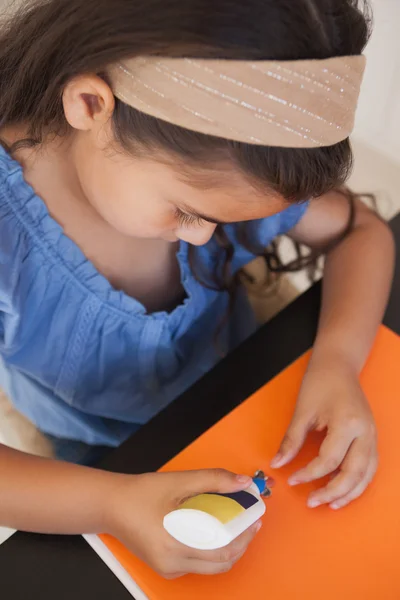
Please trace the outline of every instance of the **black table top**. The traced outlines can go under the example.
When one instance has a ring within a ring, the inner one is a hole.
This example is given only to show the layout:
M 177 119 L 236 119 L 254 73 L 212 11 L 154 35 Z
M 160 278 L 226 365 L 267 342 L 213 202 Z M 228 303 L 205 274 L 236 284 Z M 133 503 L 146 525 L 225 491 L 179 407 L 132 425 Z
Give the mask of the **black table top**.
M 311 347 L 315 336 L 320 303 L 321 285 L 316 284 L 225 359 L 221 363 L 118 449 L 112 452 L 101 465 L 105 469 L 134 474 L 158 469 L 200 435 Z M 45 536 L 18 532 L 0 547 L 0 589 L 3 597 L 8 600 L 38 599 L 43 600 L 83 600 L 94 597 L 98 600 L 130 600 L 130 595 L 81 537 Z M 391 297 L 384 320 L 386 325 L 400 334 L 400 214 L 391 223 L 397 245 L 397 266 Z

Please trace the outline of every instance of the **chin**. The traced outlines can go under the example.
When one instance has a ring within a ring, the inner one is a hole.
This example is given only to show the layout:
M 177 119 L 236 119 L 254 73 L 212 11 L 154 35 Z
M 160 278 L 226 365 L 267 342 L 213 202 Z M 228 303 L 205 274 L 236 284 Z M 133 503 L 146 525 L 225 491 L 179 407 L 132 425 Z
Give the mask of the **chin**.
M 165 234 L 161 235 L 159 239 L 161 239 L 168 242 L 174 243 L 179 241 L 179 238 L 175 235 L 172 233 L 168 234 Z

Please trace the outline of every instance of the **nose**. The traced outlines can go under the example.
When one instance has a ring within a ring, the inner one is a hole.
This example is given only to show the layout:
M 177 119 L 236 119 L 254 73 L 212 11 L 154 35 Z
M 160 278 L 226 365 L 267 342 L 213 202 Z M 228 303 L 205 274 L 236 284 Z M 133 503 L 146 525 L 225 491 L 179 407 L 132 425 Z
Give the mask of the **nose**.
M 178 238 L 192 245 L 200 246 L 206 244 L 210 240 L 216 229 L 216 225 L 211 223 L 207 223 L 200 227 L 193 227 L 181 228 L 175 232 Z

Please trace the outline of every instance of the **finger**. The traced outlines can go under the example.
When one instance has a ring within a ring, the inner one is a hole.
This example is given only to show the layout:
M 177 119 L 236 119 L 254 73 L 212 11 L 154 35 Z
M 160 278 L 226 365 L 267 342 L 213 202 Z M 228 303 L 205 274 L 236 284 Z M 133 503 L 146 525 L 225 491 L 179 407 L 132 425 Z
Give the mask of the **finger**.
M 330 507 L 335 510 L 342 508 L 348 504 L 362 495 L 372 481 L 377 471 L 378 461 L 376 456 L 370 463 L 365 479 L 348 494 L 342 497 L 334 502 L 330 504 Z
M 170 550 L 169 555 L 174 554 L 175 558 L 168 564 L 156 570 L 166 579 L 174 579 L 182 576 L 188 573 L 205 574 L 214 574 L 226 572 L 243 556 L 252 540 L 261 527 L 261 522 L 257 522 L 229 545 L 223 548 L 212 551 L 202 551 L 189 548 L 177 542 L 174 546 L 170 546 Z
M 185 472 L 178 474 L 182 479 L 182 485 L 178 487 L 182 493 L 182 497 L 194 495 L 207 492 L 228 493 L 242 490 L 247 488 L 251 485 L 252 481 L 251 477 L 244 475 L 237 475 L 226 470 L 222 469 L 210 469 Z
M 358 486 L 364 479 L 367 473 L 372 457 L 372 452 L 370 440 L 358 439 L 353 443 L 338 475 L 331 480 L 325 487 L 311 494 L 308 501 L 308 507 L 314 508 L 322 504 L 329 504 L 348 494 Z
M 231 570 L 235 563 L 216 563 L 204 561 L 193 560 L 189 560 L 185 564 L 185 568 L 187 573 L 203 575 L 214 575 L 226 573 Z
M 188 574 L 188 573 L 184 571 L 180 571 L 178 572 L 168 573 L 158 572 L 164 579 L 169 580 L 174 580 L 184 576 Z
M 246 550 L 243 551 L 230 560 L 225 562 L 218 562 L 206 561 L 194 559 L 189 559 L 185 564 L 185 570 L 190 573 L 206 575 L 213 575 L 225 573 L 231 570 L 234 565 L 242 558 Z
M 222 563 L 226 563 L 230 562 L 243 554 L 261 528 L 261 522 L 257 522 L 248 529 L 227 546 L 220 549 L 208 551 L 191 549 L 189 558 L 193 560 L 201 560 L 209 562 Z
M 289 484 L 293 486 L 303 483 L 307 483 L 323 477 L 335 471 L 342 463 L 347 453 L 354 438 L 353 434 L 339 436 L 334 431 L 328 433 L 321 445 L 318 457 L 314 459 L 304 468 L 298 471 L 289 478 Z
M 270 463 L 271 468 L 280 468 L 289 463 L 298 453 L 303 445 L 310 428 L 310 424 L 309 420 L 306 420 L 299 417 L 295 417 L 288 429 L 277 453 Z

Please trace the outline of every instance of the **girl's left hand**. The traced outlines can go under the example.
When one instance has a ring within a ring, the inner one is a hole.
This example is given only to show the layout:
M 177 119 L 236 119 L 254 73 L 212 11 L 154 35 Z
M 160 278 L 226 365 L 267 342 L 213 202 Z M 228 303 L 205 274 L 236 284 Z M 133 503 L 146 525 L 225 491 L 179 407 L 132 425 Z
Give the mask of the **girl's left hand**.
M 306 466 L 290 477 L 289 484 L 294 485 L 310 482 L 331 475 L 331 480 L 327 485 L 310 494 L 307 505 L 311 508 L 326 504 L 335 509 L 342 508 L 363 493 L 375 475 L 378 462 L 376 430 L 371 410 L 360 386 L 357 375 L 345 365 L 323 363 L 312 360 L 302 385 L 294 416 L 279 450 L 271 464 L 272 468 L 279 468 L 289 463 L 299 452 L 310 430 L 322 431 L 326 429 L 326 436 L 320 448 L 319 455 Z

